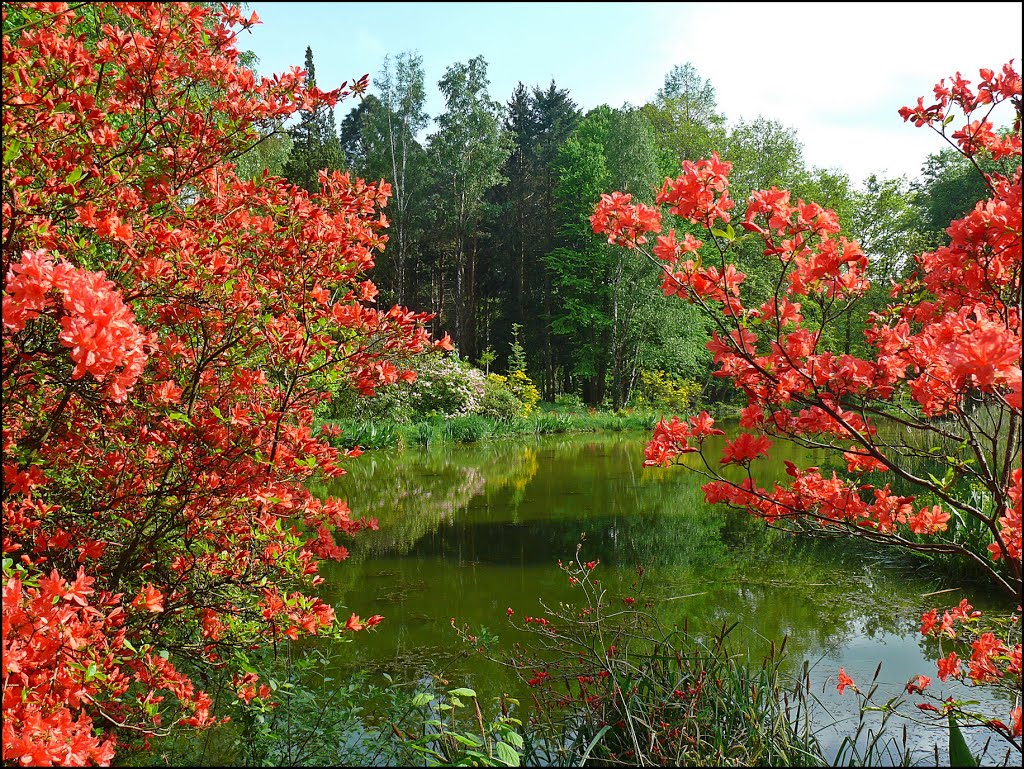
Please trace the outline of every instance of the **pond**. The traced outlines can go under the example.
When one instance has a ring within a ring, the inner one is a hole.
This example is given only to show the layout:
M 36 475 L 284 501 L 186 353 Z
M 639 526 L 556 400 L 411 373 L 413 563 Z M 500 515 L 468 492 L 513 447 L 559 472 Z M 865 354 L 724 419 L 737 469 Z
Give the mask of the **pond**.
M 796 672 L 806 659 L 818 704 L 815 718 L 827 756 L 856 725 L 858 700 L 835 690 L 840 665 L 859 683 L 868 683 L 881 661 L 878 702 L 897 692 L 916 674 L 930 675 L 942 694 L 965 695 L 960 683 L 941 684 L 935 675 L 936 649 L 917 634 L 923 610 L 956 603 L 968 594 L 958 590 L 930 596 L 942 586 L 838 543 L 807 543 L 768 529 L 744 513 L 705 504 L 699 486 L 706 480 L 683 468 L 642 468 L 645 433 L 607 433 L 552 436 L 366 454 L 349 464 L 349 474 L 314 490 L 346 499 L 356 516 L 377 517 L 381 529 L 363 532 L 353 541 L 348 561 L 323 565 L 322 597 L 364 617 L 380 613 L 386 620 L 372 633 L 362 633 L 342 650 L 350 666 L 414 680 L 439 672 L 454 686 L 475 686 L 483 701 L 505 692 L 521 697 L 523 688 L 508 671 L 466 650 L 449 621 L 498 636 L 498 648 L 522 637 L 506 620 L 509 607 L 517 616 L 543 616 L 542 600 L 549 605 L 577 599 L 556 561 L 572 559 L 583 536 L 582 558 L 599 561 L 603 586 L 627 596 L 637 578 L 637 566 L 644 566 L 645 592 L 663 621 L 710 634 L 725 624 L 739 623 L 730 636 L 733 646 L 759 660 L 771 642 L 787 637 L 788 665 Z M 771 460 L 759 460 L 754 469 L 760 484 L 783 475 L 786 458 L 802 466 L 826 464 L 827 458 L 791 444 L 776 444 Z M 911 744 L 931 753 L 937 734 L 911 725 Z M 992 712 L 1009 714 L 1009 702 L 996 705 Z M 969 596 L 981 609 L 989 608 L 981 598 Z M 718 446 L 711 444 L 709 456 L 719 456 Z

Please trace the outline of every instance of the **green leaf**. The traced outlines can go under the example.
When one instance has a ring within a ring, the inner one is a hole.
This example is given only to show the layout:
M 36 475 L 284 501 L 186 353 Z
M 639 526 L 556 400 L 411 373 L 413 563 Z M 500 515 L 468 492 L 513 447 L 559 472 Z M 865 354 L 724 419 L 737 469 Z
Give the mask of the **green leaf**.
M 513 730 L 509 730 L 505 732 L 505 739 L 518 749 L 522 749 L 524 742 L 523 737 L 517 732 Z
M 952 713 L 949 713 L 949 746 L 950 764 L 953 766 L 959 766 L 976 767 L 978 764 L 968 747 L 964 738 L 956 722 Z
M 21 150 L 23 146 L 22 142 L 21 142 L 16 139 L 10 139 L 8 145 L 3 154 L 3 163 L 6 164 L 15 160 L 22 155 Z
M 459 708 L 464 707 L 462 700 L 457 697 L 453 695 L 450 699 L 453 705 Z
M 432 699 L 431 695 L 427 693 L 423 692 L 416 694 L 412 700 L 412 707 L 421 707 L 429 703 Z
M 610 725 L 603 726 L 589 744 L 580 762 L 581 765 L 585 764 L 591 753 L 594 748 L 606 732 L 610 729 Z
M 520 766 L 520 754 L 508 744 L 504 742 L 499 742 L 496 746 L 497 759 L 508 766 Z
M 458 696 L 471 697 L 475 698 L 478 696 L 474 690 L 467 688 L 457 688 L 455 689 L 449 690 L 449 694 L 454 696 Z
M 470 733 L 461 734 L 459 733 L 450 733 L 449 736 L 455 739 L 459 743 L 471 747 L 480 747 L 484 744 L 482 738 Z

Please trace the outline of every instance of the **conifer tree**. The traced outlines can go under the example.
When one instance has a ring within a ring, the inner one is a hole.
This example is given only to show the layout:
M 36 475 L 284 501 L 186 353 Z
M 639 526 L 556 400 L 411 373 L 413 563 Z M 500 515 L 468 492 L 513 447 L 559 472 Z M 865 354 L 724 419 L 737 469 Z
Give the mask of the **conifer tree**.
M 292 149 L 283 171 L 284 176 L 294 184 L 311 192 L 319 191 L 318 175 L 320 170 L 338 170 L 344 167 L 344 157 L 338 136 L 333 108 L 321 106 L 313 110 L 301 111 L 300 121 L 287 131 L 292 141 Z M 311 88 L 317 86 L 312 48 L 307 46 L 305 55 L 306 87 Z

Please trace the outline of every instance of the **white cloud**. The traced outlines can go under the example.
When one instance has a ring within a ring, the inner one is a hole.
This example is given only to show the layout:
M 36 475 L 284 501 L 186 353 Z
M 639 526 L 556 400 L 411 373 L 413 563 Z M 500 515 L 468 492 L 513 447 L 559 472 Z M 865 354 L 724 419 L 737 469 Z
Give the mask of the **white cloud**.
M 981 67 L 997 68 L 1014 57 L 1019 71 L 1021 52 L 1021 5 L 1017 3 L 974 3 L 969 6 L 937 3 L 705 3 L 658 5 L 666 33 L 657 37 L 650 56 L 664 74 L 675 64 L 690 61 L 715 86 L 721 110 L 732 120 L 762 115 L 796 128 L 810 163 L 843 168 L 856 182 L 872 171 L 887 168 L 892 175 L 917 173 L 926 155 L 944 146 L 938 137 L 903 122 L 897 109 L 929 93 L 935 82 L 958 71 L 974 82 Z M 964 34 L 964 25 L 978 26 Z

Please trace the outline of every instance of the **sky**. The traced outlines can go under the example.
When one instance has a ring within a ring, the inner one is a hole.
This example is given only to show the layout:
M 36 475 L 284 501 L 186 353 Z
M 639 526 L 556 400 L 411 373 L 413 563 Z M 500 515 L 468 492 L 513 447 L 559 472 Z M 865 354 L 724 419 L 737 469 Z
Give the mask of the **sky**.
M 427 85 L 427 112 L 434 117 L 445 108 L 436 84 L 450 65 L 481 55 L 487 60 L 491 99 L 506 103 L 517 83 L 547 86 L 553 78 L 586 111 L 601 104 L 638 106 L 652 100 L 672 66 L 689 62 L 715 87 L 719 109 L 732 122 L 764 116 L 796 129 L 808 165 L 842 170 L 857 184 L 870 174 L 916 177 L 927 155 L 946 146 L 938 135 L 904 122 L 896 112 L 957 71 L 976 83 L 980 67 L 998 69 L 1012 58 L 1020 72 L 1022 43 L 1022 3 L 371 3 L 294 3 L 252 2 L 245 6 L 264 22 L 239 36 L 238 46 L 259 56 L 258 72 L 268 74 L 303 65 L 306 45 L 313 47 L 318 87 L 326 90 L 369 73 L 372 81 L 387 55 L 412 50 L 422 55 Z M 339 123 L 356 101 L 345 101 L 336 110 Z M 1006 104 L 997 125 L 1010 121 Z

